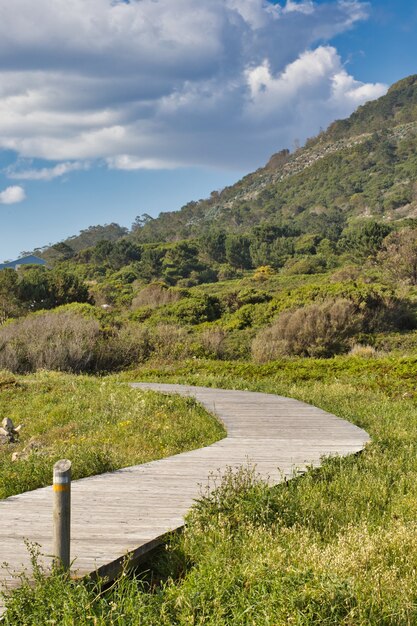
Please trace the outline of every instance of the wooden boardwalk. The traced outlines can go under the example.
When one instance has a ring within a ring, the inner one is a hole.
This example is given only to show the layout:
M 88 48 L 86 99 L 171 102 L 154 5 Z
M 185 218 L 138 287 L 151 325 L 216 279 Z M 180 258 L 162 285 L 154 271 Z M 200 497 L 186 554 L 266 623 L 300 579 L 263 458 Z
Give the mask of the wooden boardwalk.
M 154 547 L 165 533 L 183 526 L 183 518 L 212 472 L 249 463 L 256 465 L 257 472 L 275 484 L 310 465 L 317 466 L 324 455 L 347 455 L 360 451 L 369 439 L 367 433 L 351 424 L 321 410 L 295 400 L 268 394 L 163 384 L 138 383 L 135 387 L 192 396 L 223 421 L 228 433 L 226 438 L 210 446 L 160 460 L 72 482 L 72 534 L 71 555 L 74 573 L 81 576 L 94 572 L 111 576 L 119 570 L 121 562 L 128 551 L 138 558 Z M 0 563 L 7 562 L 10 567 L 0 569 L 0 584 L 14 585 L 17 581 L 10 575 L 30 567 L 24 539 L 40 544 L 42 553 L 50 556 L 52 531 L 52 487 L 46 487 L 0 501 Z

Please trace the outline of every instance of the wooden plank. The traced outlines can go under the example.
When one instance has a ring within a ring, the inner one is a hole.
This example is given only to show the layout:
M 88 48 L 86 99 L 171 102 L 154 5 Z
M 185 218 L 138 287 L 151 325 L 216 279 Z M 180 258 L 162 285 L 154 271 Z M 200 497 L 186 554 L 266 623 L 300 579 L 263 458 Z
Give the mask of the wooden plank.
M 72 532 L 71 554 L 74 559 L 73 574 L 79 576 L 97 573 L 111 577 L 116 576 L 127 553 L 136 562 L 166 538 L 167 532 L 181 530 L 184 516 L 207 483 L 210 474 L 224 473 L 228 467 L 238 467 L 253 464 L 259 474 L 273 485 L 302 471 L 309 466 L 319 466 L 323 455 L 347 455 L 360 451 L 369 439 L 366 432 L 322 410 L 295 400 L 256 392 L 224 390 L 166 384 L 132 384 L 141 389 L 180 394 L 193 397 L 224 423 L 228 433 L 226 438 L 210 446 L 163 459 L 76 481 L 72 485 Z M 30 567 L 30 561 L 23 539 L 40 544 L 42 555 L 52 555 L 52 487 L 47 487 L 0 501 L 0 563 L 9 562 L 9 568 L 0 570 L 0 582 L 9 588 L 17 584 L 11 573 L 18 573 Z M 51 559 L 44 556 L 44 561 L 47 566 Z

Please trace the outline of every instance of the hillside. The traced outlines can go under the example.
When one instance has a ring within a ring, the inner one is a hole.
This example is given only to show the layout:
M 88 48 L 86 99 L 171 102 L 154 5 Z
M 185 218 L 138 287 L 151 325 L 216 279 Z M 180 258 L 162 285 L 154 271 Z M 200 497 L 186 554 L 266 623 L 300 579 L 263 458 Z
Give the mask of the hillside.
M 137 243 L 168 242 L 197 237 L 206 232 L 220 229 L 226 232 L 246 232 L 261 223 L 283 227 L 289 225 L 303 233 L 320 233 L 327 216 L 332 220 L 339 213 L 338 221 L 371 216 L 391 222 L 399 219 L 417 216 L 417 189 L 415 183 L 417 176 L 417 74 L 395 83 L 385 96 L 360 107 L 348 119 L 335 121 L 327 130 L 308 140 L 305 146 L 291 153 L 286 148 L 273 155 L 266 165 L 220 192 L 214 191 L 208 199 L 188 202 L 181 210 L 161 213 L 156 219 L 148 215 L 138 216 L 130 232 L 117 224 L 91 227 L 53 246 L 49 245 L 34 252 L 49 261 L 63 260 L 104 240 L 115 242 L 125 236 Z
M 227 230 L 246 230 L 256 224 L 266 222 L 281 225 L 289 222 L 309 233 L 314 216 L 338 209 L 347 217 L 380 216 L 388 220 L 415 216 L 417 211 L 417 193 L 415 187 L 417 168 L 416 148 L 417 142 L 417 76 L 411 76 L 392 86 L 386 96 L 362 106 L 349 119 L 335 122 L 324 132 L 293 153 L 283 150 L 272 157 L 266 166 L 246 176 L 234 185 L 218 193 L 214 191 L 209 199 L 187 204 L 180 211 L 161 214 L 157 219 L 147 221 L 131 235 L 140 242 L 172 240 L 191 237 L 215 226 Z

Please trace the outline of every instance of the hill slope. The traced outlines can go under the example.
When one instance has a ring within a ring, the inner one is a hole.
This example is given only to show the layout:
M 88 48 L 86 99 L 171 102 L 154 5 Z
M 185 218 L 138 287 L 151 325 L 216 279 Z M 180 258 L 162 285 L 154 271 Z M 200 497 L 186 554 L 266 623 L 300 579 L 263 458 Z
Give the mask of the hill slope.
M 132 233 L 135 239 L 143 242 L 171 240 L 192 237 L 215 226 L 227 230 L 246 230 L 255 224 L 266 222 L 280 225 L 289 221 L 308 230 L 309 217 L 338 209 L 348 216 L 383 216 L 388 221 L 417 215 L 417 192 L 415 186 L 417 174 L 417 75 L 407 78 L 393 85 L 385 96 L 360 107 L 349 119 L 335 122 L 323 133 L 292 154 L 285 150 L 273 156 L 267 165 L 220 192 L 213 192 L 209 199 L 188 204 L 179 211 L 161 214 L 157 219 L 151 219 Z

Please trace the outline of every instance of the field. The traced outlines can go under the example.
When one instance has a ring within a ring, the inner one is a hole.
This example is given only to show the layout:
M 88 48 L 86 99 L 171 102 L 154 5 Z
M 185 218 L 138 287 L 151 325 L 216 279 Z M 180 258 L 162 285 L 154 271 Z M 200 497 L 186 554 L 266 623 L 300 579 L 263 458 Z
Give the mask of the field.
M 411 625 L 417 622 L 416 586 L 417 554 L 415 539 L 417 528 L 417 420 L 414 384 L 417 358 L 378 358 L 338 357 L 326 360 L 288 359 L 265 365 L 193 361 L 157 369 L 144 368 L 117 378 L 164 380 L 260 390 L 292 396 L 320 406 L 367 429 L 373 441 L 360 456 L 326 461 L 322 468 L 270 490 L 256 479 L 256 470 L 230 475 L 212 496 L 204 494 L 190 514 L 186 532 L 155 559 L 146 574 L 136 577 L 124 576 L 108 591 L 95 584 L 74 584 L 58 574 L 47 581 L 38 571 L 38 583 L 32 590 L 26 585 L 10 599 L 6 624 L 119 625 L 233 625 L 280 626 L 285 624 L 310 625 Z

